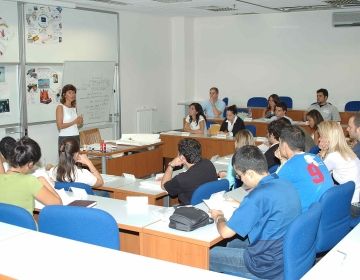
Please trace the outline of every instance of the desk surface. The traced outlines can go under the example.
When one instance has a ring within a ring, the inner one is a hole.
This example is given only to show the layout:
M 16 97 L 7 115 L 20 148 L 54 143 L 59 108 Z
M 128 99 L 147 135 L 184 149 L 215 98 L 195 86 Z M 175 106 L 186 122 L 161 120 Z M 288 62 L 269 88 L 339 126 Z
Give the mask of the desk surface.
M 38 232 L 26 230 L 26 233 L 12 237 L 13 238 L 0 241 L 0 261 L 1 265 L 0 269 L 0 273 L 18 279 L 120 279 L 125 276 L 128 279 L 130 274 L 133 279 L 141 279 L 147 277 L 161 279 L 193 279 L 242 279 L 228 275 L 221 275 L 217 273 L 150 258 L 109 249 L 93 245 L 75 241 Z M 0 225 L 0 228 L 5 229 L 6 225 Z M 8 231 L 12 232 L 13 228 Z
M 13 237 L 26 233 L 28 230 L 24 228 L 19 227 L 4 223 L 0 222 L 0 241 L 6 240 Z
M 329 252 L 301 279 L 357 279 L 358 270 L 359 266 L 360 252 L 360 223 L 346 236 Z
M 108 156 L 106 157 L 112 156 L 118 154 L 130 152 L 135 152 L 140 151 L 146 149 L 152 149 L 163 144 L 162 142 L 158 142 L 160 143 L 156 143 L 147 145 L 138 146 L 124 145 L 116 145 L 116 149 L 112 149 L 111 151 L 103 152 L 98 151 L 94 150 L 80 151 L 83 153 L 87 153 L 88 155 L 101 157 L 104 156 Z

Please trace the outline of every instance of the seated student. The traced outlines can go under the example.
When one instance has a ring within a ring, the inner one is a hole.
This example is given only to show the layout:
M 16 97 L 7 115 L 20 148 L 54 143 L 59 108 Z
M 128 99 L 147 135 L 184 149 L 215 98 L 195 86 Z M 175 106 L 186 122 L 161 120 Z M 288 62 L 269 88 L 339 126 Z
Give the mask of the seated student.
M 360 186 L 360 160 L 346 142 L 346 140 L 341 125 L 333 121 L 323 121 L 318 126 L 320 138 L 319 143 L 319 147 L 321 150 L 319 154 L 323 159 L 326 166 L 331 173 L 333 178 L 337 183 L 342 184 L 353 180 L 355 184 L 355 190 L 353 195 L 352 202 L 359 202 Z
M 318 110 L 312 109 L 314 110 L 310 110 L 306 115 L 306 119 L 308 123 L 308 124 L 312 131 L 312 135 L 311 136 L 314 141 L 315 145 L 318 145 L 319 140 L 319 136 L 318 129 L 317 127 L 320 122 L 324 121 L 324 120 L 321 114 Z
M 220 132 L 226 133 L 230 136 L 233 136 L 237 134 L 240 130 L 245 129 L 245 126 L 243 120 L 239 117 L 237 115 L 237 109 L 236 105 L 233 105 L 226 108 L 226 118 L 223 122 L 220 128 Z
M 226 247 L 217 246 L 210 250 L 210 270 L 239 276 L 252 279 L 255 277 L 269 279 L 283 279 L 283 239 L 288 227 L 301 211 L 299 197 L 294 187 L 288 182 L 279 178 L 276 174 L 269 175 L 265 157 L 256 146 L 244 146 L 235 152 L 232 162 L 235 170 L 245 184 L 252 189 L 227 222 L 221 210 L 210 209 L 211 216 L 215 220 L 218 231 L 223 238 L 230 238 L 238 234 L 236 238 L 227 243 Z
M 279 148 L 276 154 L 281 161 L 281 165 L 276 172 L 279 177 L 292 183 L 298 192 L 300 197 L 302 209 L 303 212 L 307 210 L 313 202 L 318 202 L 324 192 L 325 192 L 334 185 L 330 173 L 322 160 L 316 155 L 308 153 L 304 153 L 305 143 L 305 135 L 299 127 L 295 126 L 287 126 L 282 129 L 280 136 L 280 141 Z
M 194 134 L 204 134 L 206 130 L 206 118 L 204 114 L 203 110 L 200 104 L 198 103 L 193 103 L 189 105 L 189 114 L 185 119 L 184 127 L 183 130 Z
M 281 103 L 276 104 L 275 109 L 275 116 L 271 117 L 270 120 L 276 120 L 283 117 L 288 119 L 291 123 L 292 121 L 292 119 L 290 117 L 286 116 L 287 110 L 287 105 L 283 102 L 279 102 Z
M 327 89 L 322 88 L 318 90 L 317 89 L 316 95 L 317 93 L 317 102 L 311 104 L 307 111 L 310 111 L 314 109 L 319 111 L 323 117 L 324 120 L 331 120 L 339 122 L 341 121 L 340 115 L 337 108 L 333 105 L 331 103 L 327 102 L 328 97 L 328 93 Z
M 190 204 L 191 198 L 194 191 L 201 185 L 205 183 L 217 180 L 216 170 L 213 164 L 210 160 L 201 158 L 201 146 L 199 142 L 193 139 L 187 138 L 181 140 L 178 144 L 178 156 L 170 162 L 162 178 L 161 187 L 168 192 L 171 197 L 178 197 L 180 203 L 184 205 Z M 173 168 L 185 165 L 187 171 L 179 174 L 172 178 Z
M 353 146 L 353 150 L 354 152 L 360 160 L 360 113 L 356 113 L 355 115 L 349 118 L 348 123 L 347 131 L 348 131 L 350 138 L 354 140 L 355 142 Z
M 5 136 L 7 137 L 2 138 L 0 142 L 0 162 L 2 162 L 2 166 L 5 173 L 9 168 L 9 163 L 10 153 L 13 151 L 16 141 L 15 139 L 9 136 Z
M 210 90 L 209 95 L 210 95 L 209 100 L 205 101 L 202 105 L 202 107 L 207 118 L 217 118 L 222 117 L 222 115 L 226 106 L 226 105 L 223 100 L 218 99 L 219 93 L 219 92 L 218 88 L 214 87 L 213 86 Z
M 276 94 L 271 94 L 268 98 L 268 105 L 264 113 L 264 117 L 266 118 L 270 118 L 274 116 L 275 116 L 275 110 L 276 104 L 280 103 L 280 100 L 278 95 Z
M 269 169 L 275 165 L 280 165 L 280 161 L 275 155 L 275 153 L 279 146 L 279 140 L 282 129 L 287 126 L 290 126 L 291 124 L 289 120 L 285 118 L 280 118 L 280 119 L 272 121 L 268 126 L 268 141 L 270 145 L 269 149 L 264 153 Z
M 38 144 L 33 140 L 27 137 L 24 137 L 15 143 L 14 147 L 10 154 L 9 161 L 9 168 L 6 173 L 0 176 L 0 202 L 11 204 L 24 208 L 32 214 L 34 209 L 34 198 L 46 205 L 58 204 L 62 204 L 61 198 L 46 180 L 42 177 L 37 178 L 28 174 L 36 163 L 38 162 L 41 156 L 41 150 Z
M 243 129 L 238 132 L 235 136 L 235 151 L 242 147 L 242 146 L 249 145 L 255 145 L 255 140 L 252 134 L 249 130 L 245 129 Z M 233 167 L 230 158 L 230 161 L 228 165 L 227 171 L 220 171 L 217 175 L 221 178 L 226 178 L 229 182 L 229 188 L 231 189 L 238 186 L 235 186 L 236 181 L 237 183 L 236 177 L 236 173 Z
M 87 184 L 93 187 L 98 187 L 103 185 L 104 183 L 101 175 L 89 159 L 86 154 L 80 154 L 80 149 L 79 144 L 76 139 L 72 138 L 66 138 L 61 142 L 59 152 L 59 161 L 58 165 L 54 167 L 49 170 L 49 175 L 52 180 L 60 182 L 78 182 Z M 76 163 L 82 164 L 88 167 L 90 169 L 88 170 L 84 168 L 79 168 Z

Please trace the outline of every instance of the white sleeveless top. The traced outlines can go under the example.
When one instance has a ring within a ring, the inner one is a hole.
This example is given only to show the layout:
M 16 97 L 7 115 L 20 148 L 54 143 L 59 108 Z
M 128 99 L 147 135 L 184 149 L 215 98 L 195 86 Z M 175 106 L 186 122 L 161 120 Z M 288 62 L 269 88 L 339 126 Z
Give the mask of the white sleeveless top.
M 77 117 L 77 115 L 76 108 L 69 108 L 66 106 L 62 104 L 60 104 L 63 108 L 63 123 L 68 123 L 74 121 Z M 65 129 L 61 129 L 59 132 L 59 136 L 75 136 L 79 135 L 79 131 L 77 125 L 75 124 Z

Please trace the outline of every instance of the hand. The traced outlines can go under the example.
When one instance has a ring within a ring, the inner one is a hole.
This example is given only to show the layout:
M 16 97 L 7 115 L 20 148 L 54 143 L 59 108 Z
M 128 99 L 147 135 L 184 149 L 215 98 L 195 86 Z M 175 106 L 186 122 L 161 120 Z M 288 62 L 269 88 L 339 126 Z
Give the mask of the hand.
M 76 124 L 81 125 L 83 124 L 83 115 L 81 115 L 79 116 L 78 116 L 77 120 L 78 118 L 78 123 Z
M 221 178 L 225 178 L 227 176 L 227 172 L 225 171 L 219 171 L 218 173 L 218 177 Z
M 212 218 L 215 220 L 217 219 L 217 217 L 222 215 L 222 216 L 224 215 L 222 211 L 220 210 L 218 210 L 210 209 L 209 212 Z
M 83 164 L 88 165 L 88 164 L 90 161 L 86 154 L 78 154 L 75 160 L 75 161 Z
M 175 167 L 176 166 L 180 166 L 184 163 L 183 162 L 179 156 L 178 156 L 172 160 L 169 164 L 170 165 Z

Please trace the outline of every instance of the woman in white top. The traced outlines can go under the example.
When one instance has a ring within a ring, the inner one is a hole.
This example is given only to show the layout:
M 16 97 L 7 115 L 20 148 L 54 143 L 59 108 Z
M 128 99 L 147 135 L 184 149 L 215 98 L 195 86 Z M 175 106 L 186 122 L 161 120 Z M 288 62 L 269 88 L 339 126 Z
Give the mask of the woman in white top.
M 353 180 L 355 184 L 355 191 L 351 202 L 359 202 L 360 184 L 360 161 L 347 143 L 341 125 L 334 121 L 324 121 L 318 124 L 319 140 L 319 147 L 321 150 L 319 154 L 323 159 L 325 164 L 331 173 L 334 179 L 337 183 L 342 184 Z
M 203 111 L 202 106 L 198 103 L 193 103 L 189 105 L 189 115 L 186 117 L 183 130 L 194 134 L 204 134 L 206 129 L 206 118 Z
M 101 175 L 88 158 L 85 154 L 80 154 L 80 149 L 79 144 L 76 140 L 71 138 L 67 138 L 60 144 L 59 155 L 59 163 L 55 168 L 50 169 L 49 174 L 52 180 L 60 182 L 78 182 L 87 184 L 94 187 L 102 186 L 104 183 Z M 80 163 L 87 166 L 89 170 L 77 167 L 76 163 Z
M 58 147 L 60 147 L 60 143 L 67 138 L 72 138 L 76 140 L 80 143 L 80 140 L 78 126 L 81 126 L 83 123 L 83 117 L 77 115 L 76 106 L 76 87 L 70 84 L 63 86 L 60 102 L 56 109 L 56 122 L 58 130 L 59 130 Z

